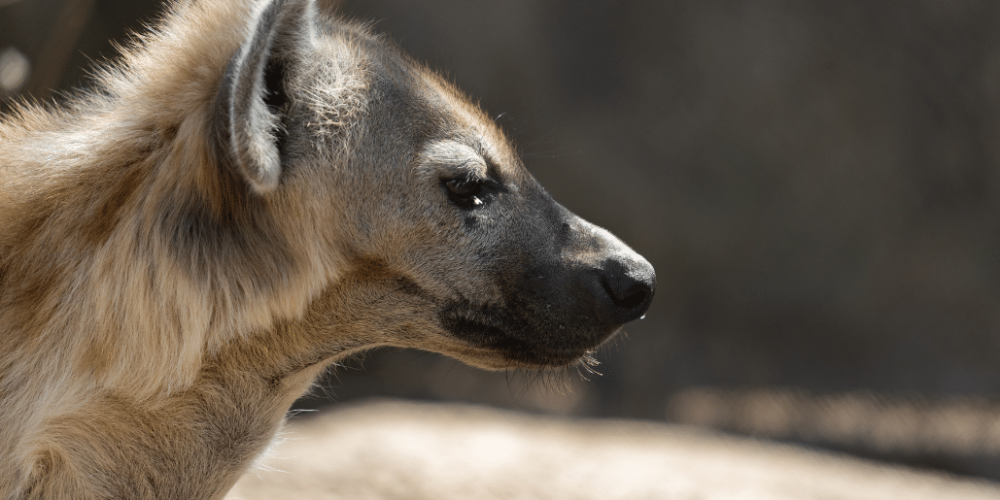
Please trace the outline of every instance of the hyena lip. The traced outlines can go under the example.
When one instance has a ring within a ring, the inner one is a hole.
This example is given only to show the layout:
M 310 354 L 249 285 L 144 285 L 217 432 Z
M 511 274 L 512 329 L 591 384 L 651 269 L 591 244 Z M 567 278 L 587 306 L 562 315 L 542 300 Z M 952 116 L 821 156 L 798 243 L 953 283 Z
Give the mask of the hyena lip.
M 498 355 L 504 359 L 503 367 L 540 368 L 570 365 L 577 362 L 606 340 L 615 336 L 622 329 L 619 327 L 574 339 L 572 335 L 560 342 L 554 340 L 558 338 L 553 332 L 543 331 L 529 333 L 531 329 L 509 318 L 506 314 L 492 310 L 472 310 L 461 308 L 447 310 L 440 315 L 441 323 L 445 330 L 477 351 L 494 356 Z
M 514 339 L 507 333 L 514 329 L 511 321 L 491 311 L 471 311 L 464 309 L 451 309 L 441 314 L 441 322 L 443 327 L 452 334 L 478 347 L 490 349 L 501 348 Z

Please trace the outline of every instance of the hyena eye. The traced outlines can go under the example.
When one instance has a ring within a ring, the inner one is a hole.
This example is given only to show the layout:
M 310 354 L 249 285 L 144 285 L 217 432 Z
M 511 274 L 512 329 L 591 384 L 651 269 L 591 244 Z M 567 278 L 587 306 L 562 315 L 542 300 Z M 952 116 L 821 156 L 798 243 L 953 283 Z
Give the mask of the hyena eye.
M 462 178 L 448 180 L 444 182 L 450 200 L 463 209 L 471 209 L 483 205 L 483 185 L 478 181 Z

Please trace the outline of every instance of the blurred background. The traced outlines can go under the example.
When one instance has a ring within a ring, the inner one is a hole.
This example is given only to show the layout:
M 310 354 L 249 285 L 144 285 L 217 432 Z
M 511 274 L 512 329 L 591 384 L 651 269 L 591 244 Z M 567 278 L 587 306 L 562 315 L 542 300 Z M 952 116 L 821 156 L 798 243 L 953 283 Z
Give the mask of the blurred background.
M 377 396 L 478 403 L 542 413 L 644 419 L 692 424 L 968 475 L 1000 479 L 1000 28 L 1000 3 L 990 0 L 921 0 L 907 3 L 806 0 L 482 0 L 344 0 L 338 9 L 347 17 L 371 21 L 417 58 L 444 72 L 483 105 L 516 140 L 530 170 L 564 206 L 617 234 L 656 266 L 658 294 L 645 320 L 627 327 L 627 336 L 599 353 L 601 376 L 486 373 L 437 355 L 405 350 L 380 350 L 336 369 L 301 409 Z M 161 13 L 162 3 L 150 0 L 0 0 L 0 113 L 18 96 L 58 101 L 63 90 L 88 85 L 87 68 L 116 54 L 115 46 Z

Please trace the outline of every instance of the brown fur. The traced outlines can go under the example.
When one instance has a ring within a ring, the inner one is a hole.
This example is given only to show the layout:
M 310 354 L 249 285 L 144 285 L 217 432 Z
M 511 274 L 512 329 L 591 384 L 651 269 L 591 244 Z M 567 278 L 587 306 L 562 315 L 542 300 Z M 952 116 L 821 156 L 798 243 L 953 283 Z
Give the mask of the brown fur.
M 433 350 L 485 368 L 552 366 L 573 363 L 644 310 L 652 296 L 652 268 L 618 240 L 557 206 L 526 172 L 511 145 L 490 120 L 450 85 L 362 27 L 321 16 L 308 0 L 175 3 L 172 12 L 117 64 L 103 70 L 97 91 L 76 95 L 63 107 L 23 106 L 0 123 L 0 498 L 220 498 L 274 436 L 288 408 L 328 363 L 362 349 L 391 344 Z M 466 198 L 452 179 L 471 179 L 484 190 Z

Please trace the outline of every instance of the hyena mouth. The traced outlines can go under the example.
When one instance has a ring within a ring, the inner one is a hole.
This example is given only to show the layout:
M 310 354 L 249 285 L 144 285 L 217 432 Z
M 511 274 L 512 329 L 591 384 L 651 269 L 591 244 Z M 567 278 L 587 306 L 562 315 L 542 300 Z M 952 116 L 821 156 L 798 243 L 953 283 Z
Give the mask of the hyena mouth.
M 473 308 L 466 305 L 446 308 L 440 316 L 442 326 L 452 334 L 465 340 L 478 347 L 489 348 L 501 348 L 517 340 L 509 334 L 517 330 L 512 319 L 502 311 L 487 307 L 481 308 Z
M 596 346 L 591 342 L 575 342 L 571 334 L 560 340 L 558 334 L 532 327 L 528 322 L 516 320 L 507 310 L 493 307 L 474 307 L 469 304 L 461 304 L 445 308 L 440 314 L 440 321 L 443 328 L 455 337 L 462 340 L 474 348 L 490 351 L 505 358 L 512 363 L 524 367 L 538 367 L 567 365 L 577 361 L 590 352 Z

